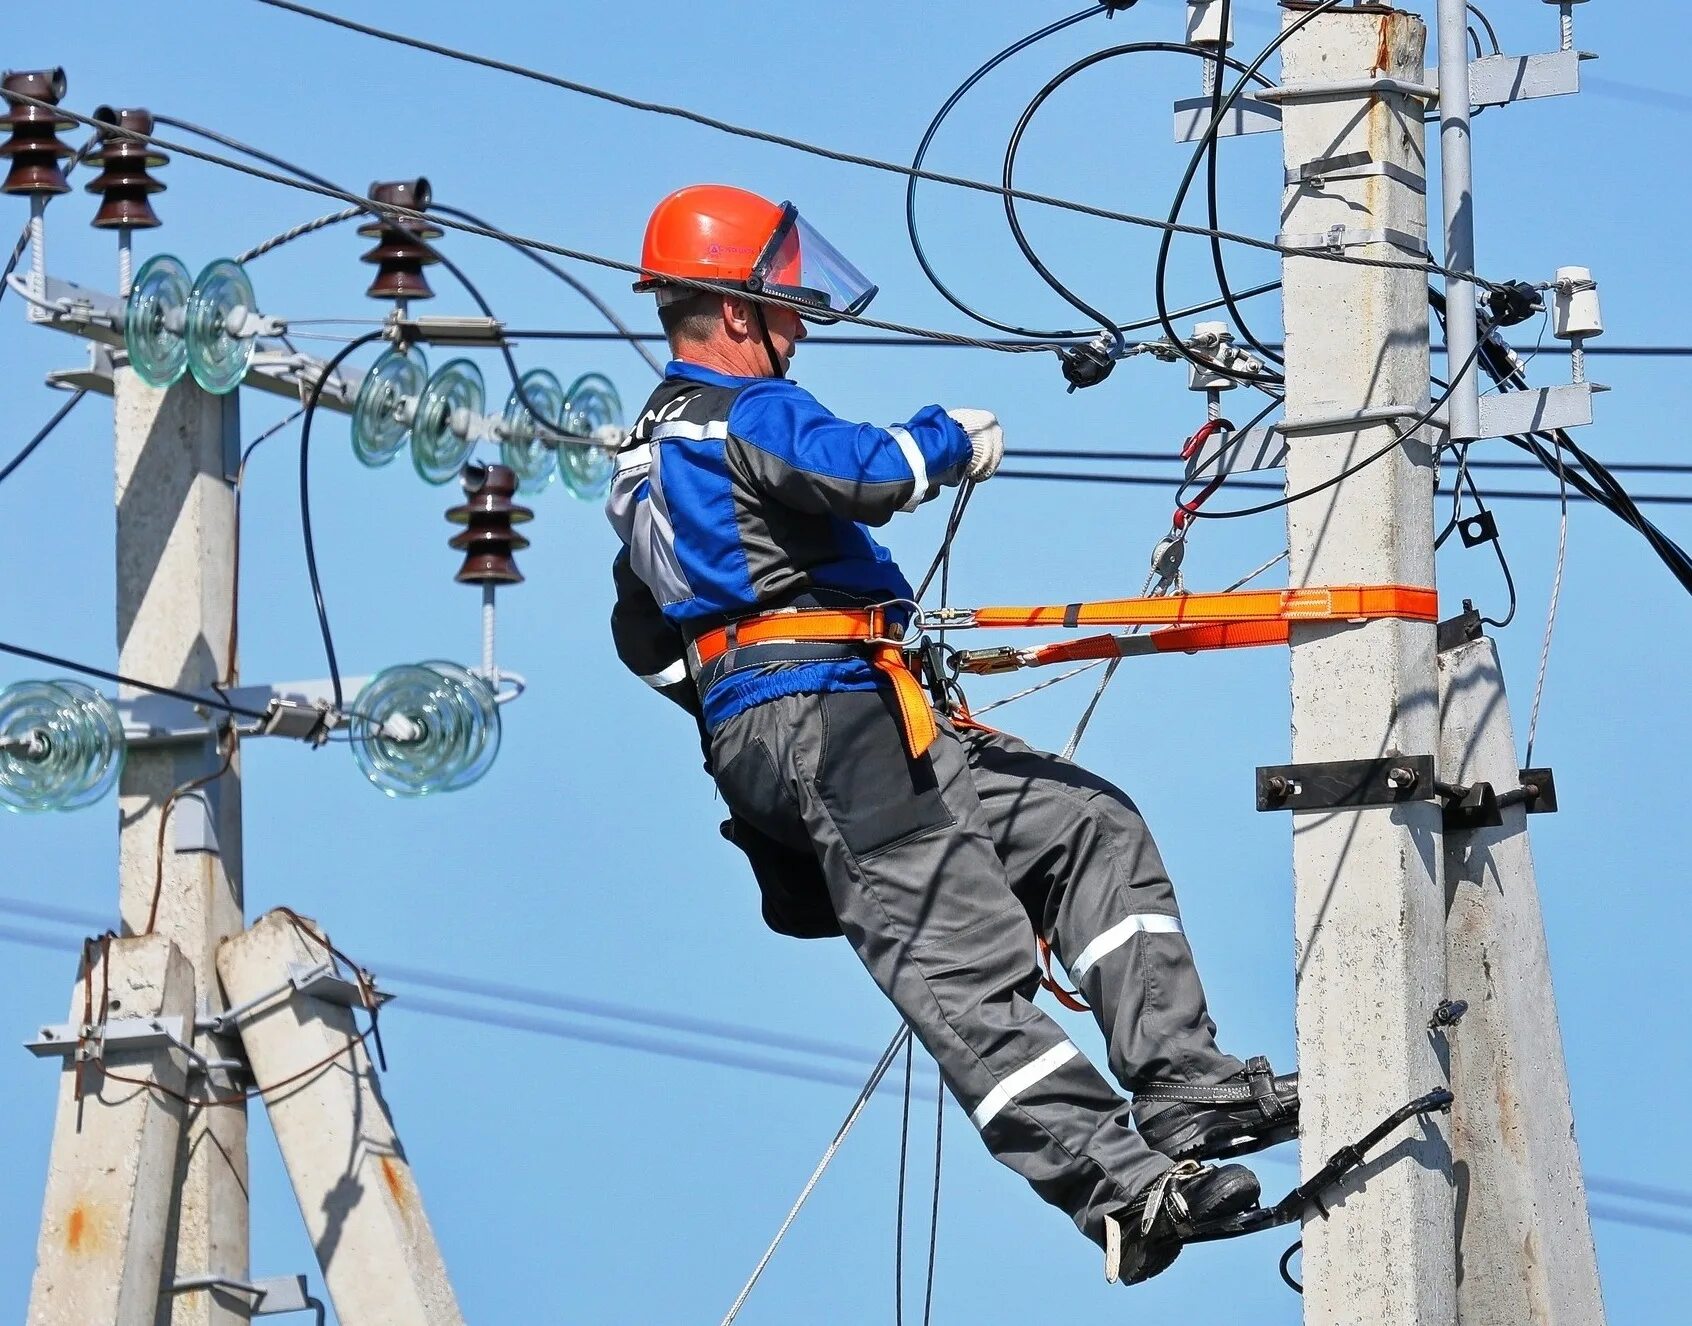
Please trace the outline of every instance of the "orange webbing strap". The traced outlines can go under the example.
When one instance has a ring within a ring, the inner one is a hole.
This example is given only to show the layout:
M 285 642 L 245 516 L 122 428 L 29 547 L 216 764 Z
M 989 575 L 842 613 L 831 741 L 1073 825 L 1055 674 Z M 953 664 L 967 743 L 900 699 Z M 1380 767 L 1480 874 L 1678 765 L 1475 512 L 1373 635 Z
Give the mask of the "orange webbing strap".
M 1103 635 L 1056 643 L 1018 652 L 1018 661 L 1024 668 L 1079 661 L 1110 659 L 1134 653 L 1183 653 L 1286 644 L 1289 634 L 1289 623 L 1282 621 L 1207 624 L 1167 628 L 1141 636 Z M 960 664 L 961 671 L 972 671 L 967 660 Z
M 938 727 L 924 691 L 909 667 L 899 644 L 889 635 L 893 625 L 882 608 L 856 610 L 807 609 L 773 613 L 747 618 L 701 634 L 691 646 L 695 667 L 700 669 L 734 648 L 773 642 L 841 643 L 862 642 L 869 646 L 868 658 L 872 666 L 888 678 L 899 711 L 906 748 L 913 759 L 923 756 L 938 736 Z
M 1351 621 L 1391 618 L 1436 622 L 1438 594 L 1431 588 L 1397 585 L 1344 585 L 1340 586 L 1191 594 L 1024 607 L 987 607 L 974 610 L 972 621 L 978 627 L 1075 627 L 1083 625 L 1141 626 L 1209 625 L 1231 623 Z
M 1092 1008 L 1081 999 L 1078 991 L 1067 990 L 1055 978 L 1052 971 L 1052 958 L 1050 945 L 1045 938 L 1037 933 L 1036 938 L 1044 973 L 1041 979 L 1041 985 L 1055 996 L 1062 1006 L 1072 1011 L 1081 1012 L 1090 1012 Z
M 889 679 L 894 697 L 899 710 L 907 751 L 913 759 L 921 758 L 928 750 L 938 735 L 938 727 L 927 696 L 918 680 L 909 667 L 899 645 L 875 645 L 870 656 L 871 665 Z

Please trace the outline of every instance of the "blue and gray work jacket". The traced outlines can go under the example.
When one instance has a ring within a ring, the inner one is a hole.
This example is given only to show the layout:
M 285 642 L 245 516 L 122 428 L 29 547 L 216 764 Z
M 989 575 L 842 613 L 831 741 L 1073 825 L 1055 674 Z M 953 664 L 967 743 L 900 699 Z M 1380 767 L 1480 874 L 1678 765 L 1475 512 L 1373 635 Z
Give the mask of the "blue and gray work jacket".
M 624 546 L 612 568 L 618 597 L 611 624 L 619 656 L 641 678 L 699 714 L 710 729 L 748 708 L 784 695 L 876 688 L 878 675 L 867 662 L 835 646 L 765 645 L 733 650 L 697 680 L 697 702 L 686 671 L 684 646 L 700 634 L 733 620 L 782 608 L 857 606 L 911 599 L 912 588 L 887 551 L 867 532 L 961 480 L 972 451 L 966 433 L 938 406 L 925 407 L 903 425 L 887 428 L 844 422 L 789 379 L 732 377 L 685 361 L 674 361 L 647 403 L 621 452 L 605 509 Z

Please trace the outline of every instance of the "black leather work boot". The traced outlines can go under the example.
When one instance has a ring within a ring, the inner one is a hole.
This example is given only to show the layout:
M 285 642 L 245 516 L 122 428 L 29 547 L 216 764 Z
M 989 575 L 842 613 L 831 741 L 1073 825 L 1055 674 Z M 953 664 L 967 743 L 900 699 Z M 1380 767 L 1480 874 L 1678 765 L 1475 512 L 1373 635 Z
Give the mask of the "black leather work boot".
M 1133 1093 L 1133 1111 L 1140 1134 L 1149 1146 L 1172 1159 L 1220 1159 L 1257 1151 L 1297 1136 L 1299 1108 L 1297 1073 L 1275 1076 L 1266 1058 L 1253 1057 L 1241 1072 L 1215 1085 L 1148 1081 Z
M 1214 1168 L 1185 1159 L 1172 1166 L 1135 1197 L 1129 1205 L 1105 1219 L 1105 1276 L 1109 1283 L 1137 1284 L 1169 1268 L 1187 1241 L 1206 1226 L 1214 1225 L 1257 1208 L 1261 1188 L 1255 1175 L 1241 1164 Z

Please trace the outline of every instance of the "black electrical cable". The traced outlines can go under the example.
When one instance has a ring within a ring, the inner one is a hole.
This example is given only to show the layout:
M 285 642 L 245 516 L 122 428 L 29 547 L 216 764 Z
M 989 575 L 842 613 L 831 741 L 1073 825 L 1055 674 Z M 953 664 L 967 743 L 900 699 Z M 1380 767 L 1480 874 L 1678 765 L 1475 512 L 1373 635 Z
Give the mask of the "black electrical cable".
M 1440 393 L 1424 411 L 1386 445 L 1320 483 L 1294 494 L 1288 494 L 1277 500 L 1250 507 L 1223 511 L 1202 508 L 1191 513 L 1193 519 L 1230 519 L 1261 514 L 1286 507 L 1327 490 L 1376 463 L 1401 446 L 1430 421 L 1473 367 L 1481 347 L 1485 342 L 1483 338 L 1454 374 L 1453 383 Z
M 1478 4 L 1468 3 L 1467 9 L 1480 23 L 1486 32 L 1492 46 L 1492 51 L 1494 55 L 1502 54 L 1500 39 L 1492 22 Z
M 940 544 L 912 598 L 920 603 L 935 576 L 949 561 L 952 544 L 960 529 L 962 520 L 976 486 L 975 482 L 966 478 L 959 484 Z
M 233 704 L 220 696 L 199 694 L 141 680 L 72 660 L 0 641 L 0 652 L 87 675 L 116 684 L 218 709 L 242 717 L 263 721 L 267 716 L 264 712 Z
M 1042 332 L 1003 322 L 985 315 L 963 301 L 943 282 L 931 263 L 921 241 L 916 218 L 916 193 L 923 161 L 937 132 L 956 104 L 983 78 L 1014 55 L 1045 38 L 1093 16 L 1109 12 L 1108 5 L 1096 4 L 1058 20 L 1004 48 L 980 66 L 951 93 L 929 124 L 914 155 L 906 187 L 906 226 L 913 253 L 921 269 L 935 290 L 956 309 L 975 321 L 1011 334 L 1033 338 L 1076 338 L 1090 335 L 1086 328 Z
M 324 387 L 341 363 L 360 347 L 382 338 L 385 332 L 377 330 L 359 337 L 340 349 L 316 376 L 306 399 L 301 431 L 299 477 L 300 519 L 308 574 L 331 682 L 335 709 L 344 709 L 343 687 L 321 585 L 311 522 L 309 474 L 309 446 L 312 426 Z
M 1229 315 L 1247 343 L 1272 363 L 1284 366 L 1284 358 L 1273 350 L 1252 331 L 1233 294 L 1220 241 L 1212 234 L 1210 244 L 1214 274 Z M 1212 227 L 1219 225 L 1219 160 L 1221 136 L 1213 133 L 1209 136 L 1206 163 L 1207 220 Z M 1216 57 L 1211 97 L 1212 117 L 1220 115 L 1222 95 L 1222 60 Z M 1221 32 L 1231 32 L 1232 0 L 1222 0 L 1219 16 Z M 1213 48 L 1219 57 L 1221 48 Z
M 289 11 L 340 28 L 458 61 L 502 72 L 639 111 L 677 118 L 733 135 L 794 149 L 824 159 L 906 177 L 912 176 L 968 190 L 1002 196 L 1003 186 L 939 172 L 921 171 L 893 162 L 830 148 L 791 137 L 732 123 L 680 107 L 642 100 L 519 65 L 377 27 L 289 0 L 254 0 L 261 4 Z M 1429 261 L 1300 250 L 1293 255 L 1351 265 L 1419 272 L 1469 282 L 1490 291 L 1499 286 L 1474 272 L 1460 272 Z M 1206 228 L 1147 217 L 1019 189 L 1017 199 L 1126 224 L 1175 233 L 1205 235 Z M 548 253 L 649 276 L 636 265 L 568 249 L 525 237 L 490 234 L 484 237 L 515 240 Z M 1227 231 L 1223 238 L 1247 247 L 1280 253 L 1288 251 L 1274 241 Z M 178 146 L 177 150 L 266 179 L 262 172 Z M 118 135 L 172 147 L 162 139 L 116 129 Z M 871 326 L 885 326 L 873 320 L 841 313 L 835 318 Z M 12 99 L 53 109 L 50 104 L 12 92 Z M 672 280 L 706 289 L 721 287 L 707 281 Z M 396 215 L 415 216 L 409 209 L 389 207 Z M 483 230 L 460 224 L 454 227 L 475 234 Z M 82 123 L 83 117 L 63 112 Z M 345 201 L 361 201 L 349 194 Z
M 1013 238 L 1022 254 L 1043 282 L 1070 305 L 1096 322 L 1097 326 L 1079 334 L 1090 335 L 1102 330 L 1120 335 L 1118 324 L 1082 298 L 1056 277 L 1041 259 L 1026 236 L 1016 209 L 1014 175 L 1016 159 L 1027 128 L 1046 101 L 1074 77 L 1100 63 L 1123 56 L 1159 53 L 1184 55 L 1206 60 L 1214 58 L 1210 49 L 1186 43 L 1163 41 L 1140 41 L 1122 44 L 1090 54 L 1073 63 L 1049 80 L 1025 107 L 1008 141 L 1002 164 L 1003 205 Z M 1232 68 L 1243 72 L 1245 64 L 1223 56 L 1223 60 Z M 1259 79 L 1266 87 L 1269 80 Z
M 29 457 L 87 394 L 87 388 L 79 388 L 68 399 L 4 467 L 0 467 L 0 483 L 4 483 Z
M 535 251 L 513 241 L 506 241 L 511 247 L 569 286 L 596 309 L 662 379 L 664 367 L 645 349 L 636 333 L 622 321 L 611 307 L 607 304 L 581 280 Z M 499 229 L 484 219 L 464 209 L 449 206 L 436 202 L 431 204 L 430 211 L 455 216 L 490 229 Z
M 1303 1285 L 1293 1277 L 1290 1271 L 1291 1260 L 1302 1250 L 1302 1239 L 1288 1247 L 1279 1259 L 1278 1270 L 1281 1278 L 1285 1284 L 1295 1292 L 1303 1295 Z
M 1200 367 L 1242 380 L 1251 379 L 1225 369 L 1187 349 L 1173 323 L 1167 300 L 1168 267 L 1175 231 L 1169 228 L 1177 224 L 1188 193 L 1206 153 L 1214 142 L 1227 113 L 1239 99 L 1251 78 L 1257 75 L 1271 57 L 1287 40 L 1315 18 L 1335 7 L 1340 0 L 1322 0 L 1319 4 L 1290 21 L 1254 59 L 1226 96 L 1217 99 L 1211 121 L 1202 135 L 1173 199 L 1159 245 L 1154 277 L 1154 294 L 1162 328 L 1169 341 L 1182 356 Z
M 913 1037 L 906 1039 L 905 1048 L 898 1163 L 895 1228 L 894 1289 L 895 1326 L 903 1326 L 904 1318 L 904 1232 L 905 1198 L 908 1163 L 910 1115 L 914 1045 Z
M 1509 626 L 1517 614 L 1518 602 L 1516 584 L 1499 536 L 1495 533 L 1490 540 L 1504 578 L 1509 598 L 1509 606 L 1503 618 L 1499 620 L 1489 616 L 1482 616 L 1483 623 L 1502 630 Z M 1487 514 L 1487 506 L 1472 475 L 1465 470 L 1463 477 L 1476 502 L 1479 515 Z
M 944 1121 L 946 1093 L 942 1090 L 936 1092 L 935 1141 L 929 1239 L 924 1298 L 923 1326 L 930 1326 L 934 1286 L 941 1189 L 941 1174 L 943 1155 Z

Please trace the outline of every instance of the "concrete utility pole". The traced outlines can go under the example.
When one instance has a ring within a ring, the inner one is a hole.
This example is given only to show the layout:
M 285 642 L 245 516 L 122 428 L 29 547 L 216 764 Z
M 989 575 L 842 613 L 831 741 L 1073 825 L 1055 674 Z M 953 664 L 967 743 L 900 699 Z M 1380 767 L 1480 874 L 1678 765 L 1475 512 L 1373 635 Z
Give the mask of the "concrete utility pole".
M 1447 1080 L 1428 1022 L 1446 987 L 1440 807 L 1430 800 L 1395 805 L 1294 811 L 1297 1037 L 1302 1099 L 1301 1167 L 1305 1176 L 1388 1112 Z M 1287 509 L 1292 585 L 1434 584 L 1432 451 L 1424 438 L 1391 446 L 1429 401 L 1427 282 L 1423 273 L 1290 256 L 1283 263 L 1286 340 L 1287 490 L 1301 493 L 1388 447 L 1381 460 Z M 1423 83 L 1426 30 L 1420 18 L 1375 4 L 1321 13 L 1283 46 L 1284 207 L 1283 244 L 1413 261 L 1424 255 L 1427 217 L 1422 99 L 1379 80 L 1414 88 Z M 1450 1154 L 1436 1117 L 1403 1129 L 1393 1145 L 1341 1184 L 1329 1202 L 1330 1219 L 1312 1213 L 1304 1224 L 1304 1318 L 1313 1326 L 1451 1326 L 1456 1317 Z M 1383 620 L 1364 625 L 1295 625 L 1291 636 L 1292 754 L 1297 763 L 1434 754 L 1439 735 L 1433 624 Z M 1306 17 L 1310 4 L 1288 3 L 1285 23 Z
M 204 693 L 226 679 L 233 599 L 234 487 L 239 444 L 238 394 L 209 396 L 189 378 L 168 389 L 151 388 L 125 367 L 115 374 L 118 626 L 120 673 Z M 224 1007 L 215 964 L 217 944 L 243 929 L 239 756 L 224 776 L 175 806 L 160 861 L 158 816 L 173 788 L 214 772 L 222 761 L 215 740 L 130 751 L 120 782 L 120 910 L 126 935 L 146 932 L 161 869 L 155 932 L 171 938 L 193 966 L 197 1009 L 212 1014 Z M 194 1110 L 178 1153 L 177 1197 L 168 1234 L 163 1287 L 204 1274 L 247 1280 L 249 1219 L 246 1108 L 236 1105 Z M 228 1326 L 248 1320 L 247 1304 L 237 1296 L 201 1290 L 172 1296 L 159 1321 L 174 1326 Z M 196 1047 L 213 1060 L 227 1056 L 202 1036 Z M 208 1091 L 230 1096 L 229 1080 L 217 1075 Z
M 1466 1001 L 1470 1009 L 1450 1035 L 1453 1106 L 1452 1142 L 1457 1188 L 1458 1315 L 1463 1326 L 1602 1326 L 1605 1317 L 1523 804 L 1502 806 L 1503 825 L 1446 833 L 1445 850 L 1450 997 Z M 1441 653 L 1441 778 L 1456 784 L 1486 782 L 1502 792 L 1516 787 L 1519 772 L 1510 715 L 1494 643 L 1482 636 Z
M 240 1011 L 240 1032 L 249 1062 L 261 1081 L 290 1084 L 267 1098 L 268 1115 L 341 1326 L 465 1326 L 443 1260 L 365 1045 L 359 1039 L 352 1003 L 333 1000 L 333 981 L 325 996 L 299 987 L 298 975 L 324 963 L 329 953 L 311 938 L 316 924 L 273 911 L 221 947 L 217 964 L 231 1001 Z

